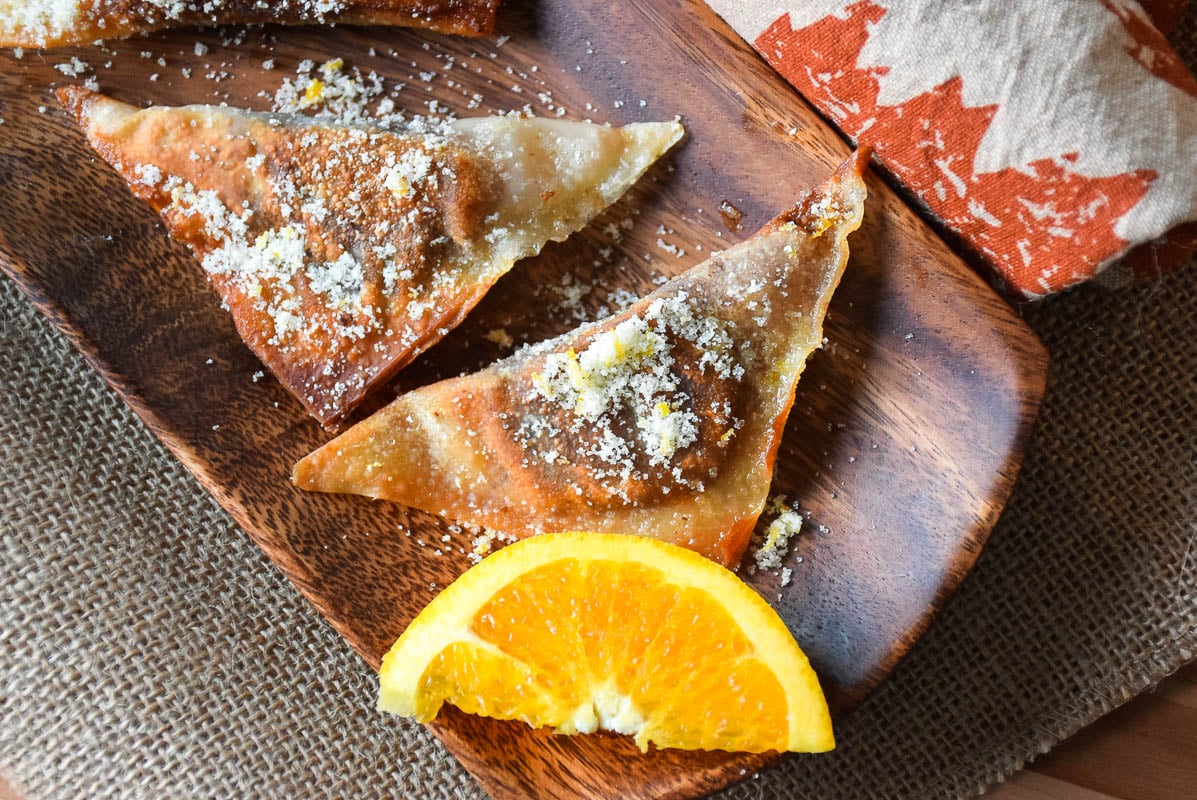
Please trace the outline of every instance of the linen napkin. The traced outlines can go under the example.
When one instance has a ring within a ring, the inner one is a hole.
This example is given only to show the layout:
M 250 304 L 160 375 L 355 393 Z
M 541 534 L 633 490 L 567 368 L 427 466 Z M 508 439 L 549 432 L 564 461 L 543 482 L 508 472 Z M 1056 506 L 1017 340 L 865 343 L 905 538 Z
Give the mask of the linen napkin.
M 1197 83 L 1141 6 L 1128 0 L 707 0 L 708 4 L 848 137 L 873 147 L 881 163 L 1014 295 L 1037 298 L 1089 279 L 1137 246 L 1159 246 L 1168 232 L 1197 216 Z M 1156 0 L 1152 7 L 1160 21 L 1173 24 L 1183 12 L 1184 0 Z M 1157 266 L 1165 250 L 1139 251 L 1139 263 Z M 1192 226 L 1175 232 L 1192 236 Z

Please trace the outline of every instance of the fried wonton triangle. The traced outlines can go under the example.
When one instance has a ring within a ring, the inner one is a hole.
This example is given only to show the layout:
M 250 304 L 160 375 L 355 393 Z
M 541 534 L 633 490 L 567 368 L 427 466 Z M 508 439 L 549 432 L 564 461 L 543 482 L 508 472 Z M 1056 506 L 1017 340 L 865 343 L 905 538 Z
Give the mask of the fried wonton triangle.
M 861 224 L 866 189 L 860 174 L 868 156 L 858 152 L 824 185 L 748 239 L 672 280 L 621 313 L 520 352 L 481 371 L 409 392 L 297 463 L 294 483 L 307 490 L 353 493 L 393 500 L 458 521 L 520 536 L 543 532 L 579 530 L 639 534 L 687 546 L 727 566 L 738 563 L 766 499 L 779 442 L 805 360 L 822 342 L 822 320 L 848 258 L 847 235 Z
M 445 33 L 484 35 L 492 32 L 499 0 L 271 0 L 265 3 L 254 0 L 0 0 L 0 47 L 55 47 L 129 36 L 133 34 L 181 26 L 266 23 L 285 24 L 331 24 L 386 25 L 426 28 Z
M 642 123 L 619 128 L 558 120 L 502 116 L 458 120 L 421 133 L 373 130 L 320 123 L 306 117 L 252 113 L 208 106 L 139 109 L 78 88 L 59 90 L 60 99 L 77 117 L 92 147 L 119 172 L 136 195 L 160 212 L 171 236 L 191 246 L 250 348 L 323 424 L 350 413 L 369 391 L 448 333 L 516 261 L 538 252 L 547 241 L 566 239 L 624 193 L 683 133 L 679 123 Z

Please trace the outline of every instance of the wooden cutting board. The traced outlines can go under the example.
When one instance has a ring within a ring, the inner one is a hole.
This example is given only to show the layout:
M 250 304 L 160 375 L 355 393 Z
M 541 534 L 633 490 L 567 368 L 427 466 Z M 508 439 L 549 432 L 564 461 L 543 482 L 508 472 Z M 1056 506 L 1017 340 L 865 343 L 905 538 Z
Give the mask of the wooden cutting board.
M 741 239 L 825 176 L 850 148 L 700 2 L 542 0 L 505 6 L 498 39 L 468 40 L 381 29 L 190 31 L 2 60 L 0 97 L 0 264 L 372 667 L 416 612 L 466 567 L 470 542 L 437 517 L 361 498 L 302 494 L 288 483 L 292 464 L 328 437 L 271 378 L 254 378 L 261 367 L 241 343 L 196 263 L 90 152 L 51 98 L 47 88 L 94 74 L 102 90 L 134 104 L 220 102 L 259 108 L 302 59 L 337 58 L 405 86 L 394 95 L 398 106 L 426 111 L 430 101 L 464 115 L 518 109 L 614 123 L 683 117 L 688 138 L 590 229 L 518 266 L 459 329 L 398 378 L 397 391 L 478 367 L 505 353 L 483 335 L 501 326 L 519 342 L 541 340 L 595 314 L 615 289 L 645 294 L 659 275 L 673 275 Z M 773 572 L 748 577 L 783 616 L 819 671 L 838 716 L 852 708 L 893 669 L 971 567 L 1008 496 L 1045 383 L 1046 352 L 1025 326 L 881 181 L 872 176 L 865 225 L 851 240 L 853 256 L 829 317 L 826 346 L 808 365 L 782 445 L 774 488 L 799 503 L 811 518 L 786 561 L 794 577 L 785 587 Z M 448 710 L 432 727 L 493 797 L 694 797 L 740 779 L 773 759 L 769 756 L 654 751 L 643 757 L 628 740 L 615 736 L 559 737 Z M 729 230 L 718 210 L 725 200 L 744 212 L 742 230 Z M 93 68 L 72 79 L 55 68 L 74 56 Z M 633 226 L 616 242 L 603 228 L 625 220 Z

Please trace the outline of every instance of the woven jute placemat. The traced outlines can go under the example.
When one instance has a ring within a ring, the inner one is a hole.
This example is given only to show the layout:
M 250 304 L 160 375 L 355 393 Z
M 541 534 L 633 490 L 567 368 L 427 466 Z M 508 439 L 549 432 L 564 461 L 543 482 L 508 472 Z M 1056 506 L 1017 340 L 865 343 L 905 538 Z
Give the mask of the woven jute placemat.
M 95 797 L 365 797 L 476 798 L 482 792 L 425 729 L 375 712 L 372 673 L 8 281 L 0 280 L 0 772 L 29 799 Z M 1197 262 L 1117 293 L 1089 285 L 1024 310 L 1053 354 L 1050 388 L 1017 489 L 975 570 L 948 608 L 888 682 L 838 728 L 839 749 L 826 757 L 794 757 L 719 796 L 729 798 L 941 798 L 973 795 L 1197 656 L 1197 314 Z M 1191 12 L 1174 40 L 1190 65 L 1197 64 L 1197 14 Z

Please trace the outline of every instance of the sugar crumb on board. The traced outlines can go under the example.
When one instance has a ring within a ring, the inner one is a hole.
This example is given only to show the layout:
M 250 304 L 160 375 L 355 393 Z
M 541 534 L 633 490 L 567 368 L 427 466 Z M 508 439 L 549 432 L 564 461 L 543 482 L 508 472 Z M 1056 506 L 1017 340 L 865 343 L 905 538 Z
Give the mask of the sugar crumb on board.
M 801 532 L 806 516 L 797 504 L 789 501 L 786 495 L 776 494 L 769 497 L 763 516 L 771 518 L 762 530 L 759 526 L 750 543 L 753 561 L 745 567 L 748 574 L 754 574 L 758 571 L 773 571 L 780 579 L 780 585 L 784 587 L 792 581 L 793 569 L 783 565 L 783 560 L 788 555 L 792 539 Z M 794 559 L 795 563 L 801 563 L 801 557 Z
M 502 532 L 469 526 L 462 526 L 471 534 L 471 550 L 466 554 L 472 564 L 478 564 L 483 558 L 507 544 L 513 543 L 518 539 L 513 535 Z
M 484 334 L 484 338 L 504 349 L 511 349 L 514 345 L 514 339 L 505 328 L 492 328 Z

